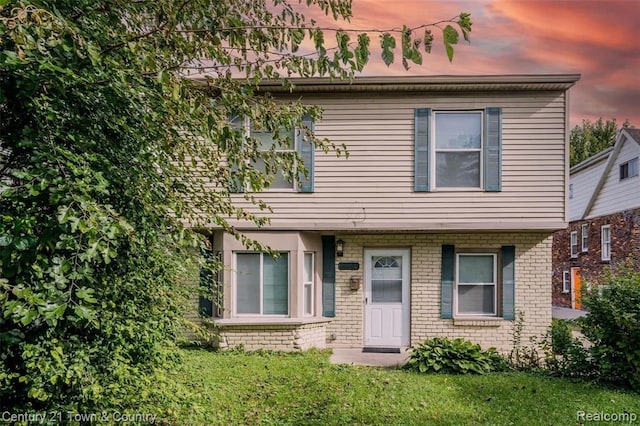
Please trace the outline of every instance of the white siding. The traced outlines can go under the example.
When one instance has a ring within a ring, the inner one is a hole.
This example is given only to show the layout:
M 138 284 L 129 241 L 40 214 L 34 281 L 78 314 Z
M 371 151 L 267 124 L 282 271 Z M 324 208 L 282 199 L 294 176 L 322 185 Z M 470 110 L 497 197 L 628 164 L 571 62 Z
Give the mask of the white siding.
M 584 214 L 588 203 L 589 202 L 606 166 L 608 157 L 607 157 L 589 167 L 571 175 L 570 182 L 573 186 L 573 198 L 569 200 L 569 221 L 580 220 Z
M 553 229 L 565 226 L 565 166 L 566 105 L 564 91 L 549 92 L 502 92 L 491 94 L 475 93 L 471 95 L 453 94 L 371 94 L 363 93 L 305 96 L 304 101 L 324 107 L 324 120 L 315 124 L 316 135 L 330 139 L 335 144 L 345 144 L 350 154 L 348 159 L 316 150 L 315 163 L 315 193 L 301 194 L 290 191 L 266 191 L 262 197 L 273 209 L 270 228 L 279 229 L 498 229 Z M 414 192 L 414 109 L 453 110 L 483 109 L 487 107 L 502 107 L 502 192 L 460 191 Z
M 619 165 L 636 157 L 640 156 L 640 145 L 631 139 L 626 139 L 620 149 L 619 153 L 607 175 L 605 182 L 598 194 L 592 208 L 587 214 L 587 218 L 597 217 L 638 207 L 640 207 L 640 176 L 633 177 L 620 181 L 619 169 Z

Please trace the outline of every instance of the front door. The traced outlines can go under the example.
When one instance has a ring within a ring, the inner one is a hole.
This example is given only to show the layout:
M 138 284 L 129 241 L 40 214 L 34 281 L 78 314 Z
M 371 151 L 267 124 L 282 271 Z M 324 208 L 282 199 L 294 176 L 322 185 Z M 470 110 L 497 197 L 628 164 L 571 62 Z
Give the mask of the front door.
M 382 347 L 397 347 L 409 345 L 409 289 L 410 253 L 408 249 L 366 249 L 365 254 L 365 337 L 364 342 L 365 346 Z
M 571 267 L 571 281 L 572 303 L 572 309 L 582 309 L 581 298 L 581 284 L 580 267 Z

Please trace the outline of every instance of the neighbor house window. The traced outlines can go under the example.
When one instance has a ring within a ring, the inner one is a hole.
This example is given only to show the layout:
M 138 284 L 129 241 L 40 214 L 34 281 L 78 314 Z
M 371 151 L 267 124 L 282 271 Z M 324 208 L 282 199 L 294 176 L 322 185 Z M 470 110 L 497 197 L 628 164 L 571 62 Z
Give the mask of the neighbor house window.
M 571 257 L 573 258 L 577 257 L 578 251 L 578 235 L 577 231 L 572 231 L 570 235 L 570 243 Z
M 314 274 L 314 254 L 310 252 L 304 252 L 303 279 L 303 287 L 304 309 L 304 315 L 312 316 L 314 312 Z
M 497 255 L 489 253 L 458 253 L 456 265 L 456 312 L 460 315 L 470 315 L 493 316 L 497 315 Z
M 563 271 L 563 275 L 562 290 L 563 293 L 569 293 L 570 291 L 571 281 L 570 272 L 568 271 Z
M 622 180 L 633 177 L 638 176 L 638 156 L 624 163 L 620 164 L 619 168 L 620 176 L 620 180 Z
M 569 199 L 573 199 L 574 194 L 573 190 L 574 188 L 574 184 L 569 184 Z
M 289 307 L 288 295 L 289 289 L 289 256 L 287 252 L 281 252 L 277 257 L 262 253 L 236 253 L 235 281 L 236 304 L 235 309 L 237 314 L 243 315 L 288 315 Z
M 581 248 L 582 252 L 587 252 L 588 250 L 588 224 L 582 224 L 581 227 Z
M 610 260 L 611 256 L 611 244 L 610 225 L 605 225 L 601 227 L 601 248 L 602 260 L 606 261 Z
M 482 188 L 482 155 L 483 113 L 478 111 L 470 112 L 435 112 L 435 139 L 436 187 L 445 188 Z

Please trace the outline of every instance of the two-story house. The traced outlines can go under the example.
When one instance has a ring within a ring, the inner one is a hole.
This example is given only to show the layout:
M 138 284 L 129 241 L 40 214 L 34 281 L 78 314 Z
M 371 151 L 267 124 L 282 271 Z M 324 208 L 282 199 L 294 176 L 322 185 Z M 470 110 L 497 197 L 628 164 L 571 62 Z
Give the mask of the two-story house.
M 555 233 L 553 243 L 553 305 L 581 309 L 581 295 L 584 283 L 597 283 L 604 272 L 630 260 L 636 269 L 640 270 L 640 179 L 639 175 L 640 129 L 622 129 L 618 134 L 615 145 L 571 168 L 569 184 L 569 227 Z
M 273 208 L 268 227 L 258 229 L 243 221 L 231 224 L 281 254 L 277 257 L 249 250 L 226 233 L 214 229 L 212 247 L 226 266 L 220 277 L 223 292 L 222 309 L 211 309 L 223 347 L 267 348 L 290 350 L 325 346 L 401 348 L 435 336 L 464 337 L 485 346 L 509 350 L 516 316 L 521 312 L 524 319 L 523 337 L 543 334 L 551 321 L 551 249 L 553 232 L 567 226 L 568 134 L 568 90 L 579 79 L 579 75 L 504 75 L 492 76 L 362 77 L 353 82 L 299 79 L 292 94 L 277 83 L 265 83 L 261 87 L 283 101 L 295 98 L 324 108 L 324 117 L 312 126 L 317 135 L 346 146 L 350 154 L 348 160 L 309 147 L 304 140 L 295 139 L 311 176 L 298 186 L 283 179 L 259 196 Z

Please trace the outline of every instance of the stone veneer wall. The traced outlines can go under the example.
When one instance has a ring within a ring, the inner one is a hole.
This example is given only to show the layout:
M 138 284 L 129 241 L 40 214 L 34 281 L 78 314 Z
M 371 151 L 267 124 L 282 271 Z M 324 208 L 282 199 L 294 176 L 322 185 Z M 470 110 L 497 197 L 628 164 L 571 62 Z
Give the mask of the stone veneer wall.
M 219 348 L 224 349 L 231 349 L 237 347 L 243 347 L 247 350 L 269 349 L 271 350 L 294 351 L 306 350 L 312 348 L 326 348 L 327 322 L 317 322 L 306 324 L 278 324 L 222 325 L 219 331 Z
M 570 271 L 570 267 L 579 267 L 583 283 L 598 283 L 600 275 L 610 268 L 615 268 L 630 257 L 634 265 L 634 270 L 640 270 L 640 209 L 635 209 L 591 219 L 571 222 L 568 228 L 555 233 L 553 239 L 553 276 L 552 280 L 553 292 L 553 306 L 571 307 L 571 294 L 562 292 L 562 278 L 563 271 Z M 611 261 L 603 261 L 601 257 L 601 229 L 603 225 L 611 225 Z M 573 230 L 578 232 L 578 258 L 571 258 L 570 245 L 570 234 Z M 588 252 L 581 252 L 581 226 L 585 223 L 589 225 L 588 232 Z
M 454 244 L 457 249 L 499 249 L 504 245 L 516 245 L 516 277 L 515 300 L 516 312 L 521 311 L 524 316 L 523 342 L 529 342 L 528 336 L 542 336 L 551 322 L 551 254 L 552 236 L 547 233 L 463 233 L 441 234 L 339 234 L 335 236 L 345 241 L 345 254 L 337 262 L 359 261 L 361 268 L 357 271 L 336 271 L 336 316 L 327 328 L 333 346 L 346 346 L 357 347 L 363 345 L 364 323 L 363 284 L 358 291 L 351 291 L 349 280 L 354 276 L 364 279 L 364 248 L 411 248 L 411 284 L 410 345 L 431 337 L 464 337 L 485 347 L 495 347 L 505 353 L 511 349 L 514 322 L 500 319 L 477 320 L 463 319 L 440 319 L 441 248 L 443 244 Z

